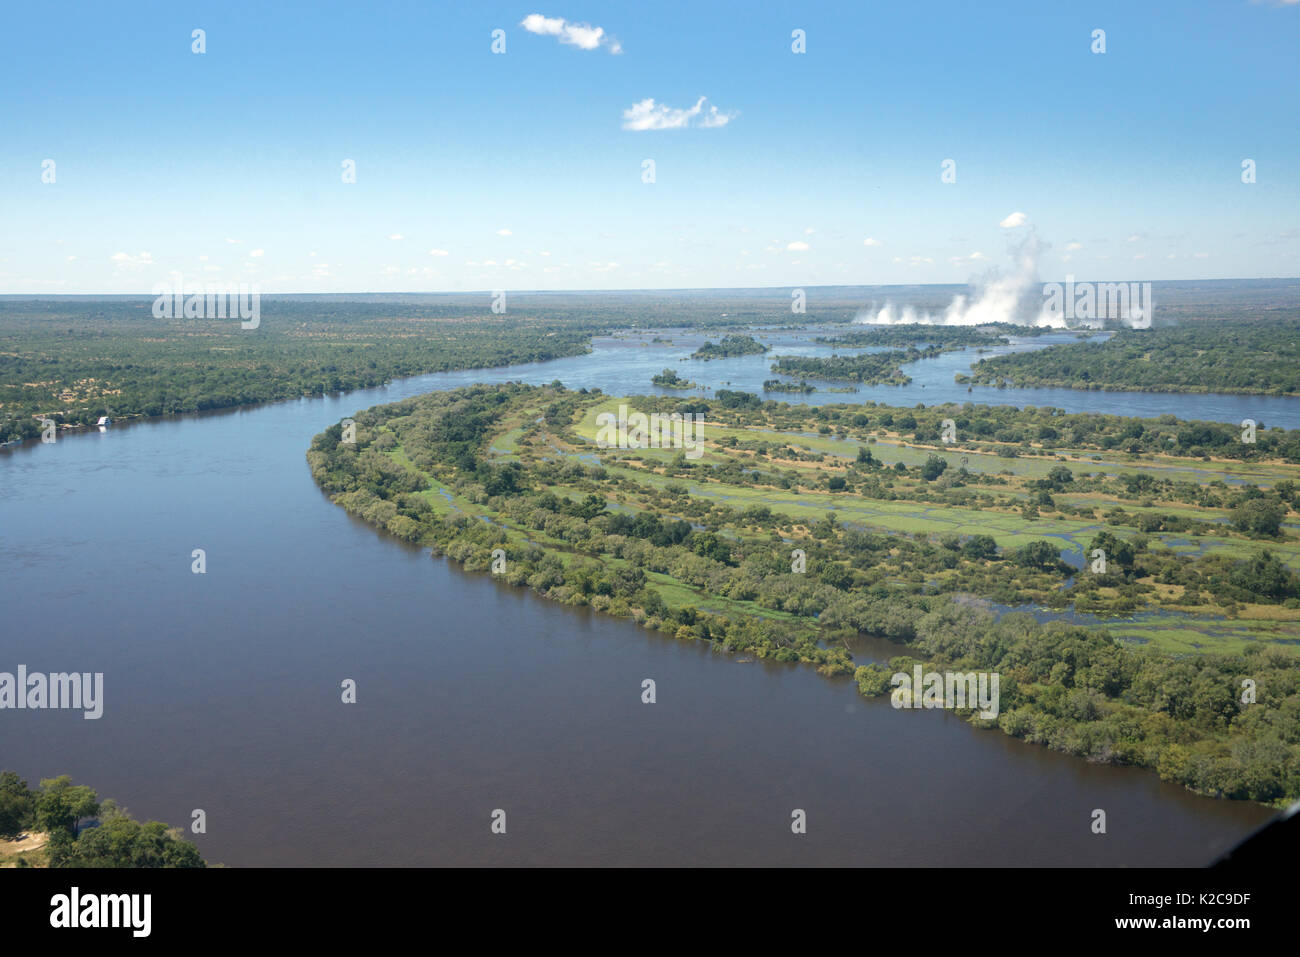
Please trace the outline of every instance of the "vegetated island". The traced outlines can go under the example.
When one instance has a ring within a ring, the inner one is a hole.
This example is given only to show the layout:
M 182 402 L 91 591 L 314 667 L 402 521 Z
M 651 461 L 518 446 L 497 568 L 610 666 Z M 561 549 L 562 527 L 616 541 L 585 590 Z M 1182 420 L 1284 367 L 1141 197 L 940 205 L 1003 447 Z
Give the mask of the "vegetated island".
M 659 387 L 680 390 L 687 390 L 699 388 L 697 384 L 681 378 L 676 370 L 665 368 L 662 372 L 653 376 L 651 380 L 652 384 Z
M 790 376 L 848 381 L 870 385 L 907 385 L 913 380 L 900 369 L 902 365 L 926 357 L 940 354 L 944 349 L 936 346 L 923 349 L 910 348 L 903 350 L 824 357 L 802 356 L 780 356 L 771 367 L 771 371 Z
M 692 354 L 690 358 L 706 360 L 755 354 L 762 354 L 769 351 L 769 347 L 765 346 L 749 335 L 740 334 L 726 335 L 716 344 L 708 340 Z
M 801 378 L 793 382 L 777 379 L 764 380 L 763 387 L 763 392 L 802 394 L 811 394 L 816 392 L 817 388 Z
M 998 356 L 978 361 L 964 381 L 984 385 L 1026 387 L 1055 387 L 1087 390 L 1300 395 L 1300 327 L 1295 319 L 1271 320 L 1225 321 L 1202 320 L 1143 330 L 1123 329 L 1106 341 L 1054 345 L 1040 351 Z
M 158 821 L 138 822 L 111 799 L 102 801 L 90 787 L 73 784 L 67 775 L 41 781 L 39 789 L 33 789 L 13 771 L 0 771 L 0 867 L 111 868 L 202 868 L 207 866 L 195 845 L 181 838 L 181 831 Z
M 1296 515 L 1300 432 L 1269 431 L 1260 446 L 1243 446 L 1232 426 L 966 404 L 898 409 L 872 403 L 811 409 L 723 389 L 711 400 L 668 397 L 617 398 L 553 386 L 481 386 L 431 394 L 357 413 L 354 443 L 336 425 L 315 437 L 307 454 L 314 478 L 339 506 L 390 533 L 486 572 L 494 549 L 505 549 L 504 580 L 569 605 L 587 605 L 678 637 L 776 661 L 810 663 L 827 675 L 852 675 L 863 695 L 889 694 L 892 675 L 914 667 L 1001 675 L 1001 711 L 995 719 L 964 711 L 973 723 L 1094 761 L 1142 766 L 1201 793 L 1281 805 L 1300 797 L 1300 663 L 1291 644 L 1300 636 L 1300 543 L 1289 525 Z M 683 449 L 599 447 L 600 413 L 616 414 L 621 404 L 644 413 L 704 415 L 702 455 Z M 900 649 L 886 664 L 856 665 L 848 648 L 861 634 L 891 639 Z M 995 610 L 994 605 L 1097 614 L 1096 627 Z M 943 444 L 944 419 L 956 420 L 958 443 Z

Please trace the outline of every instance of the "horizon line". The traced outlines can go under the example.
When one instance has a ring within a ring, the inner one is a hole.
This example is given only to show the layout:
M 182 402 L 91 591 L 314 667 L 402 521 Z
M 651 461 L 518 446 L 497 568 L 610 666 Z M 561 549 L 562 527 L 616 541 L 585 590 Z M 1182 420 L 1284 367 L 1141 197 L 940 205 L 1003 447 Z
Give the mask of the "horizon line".
M 856 283 L 753 286 L 637 287 L 550 289 L 512 289 L 508 287 L 476 290 L 354 290 L 343 292 L 301 291 L 258 293 L 263 296 L 373 296 L 396 295 L 421 296 L 448 296 L 493 295 L 502 291 L 516 295 L 599 294 L 634 293 L 760 292 L 776 293 L 798 289 L 843 289 L 932 288 L 973 287 L 970 282 L 944 283 Z M 0 300 L 11 298 L 156 298 L 158 294 L 151 292 L 110 292 L 60 293 L 19 291 L 0 293 Z M 1278 276 L 1274 277 L 1222 277 L 1187 279 L 1143 280 L 1075 280 L 1076 284 L 1091 282 L 1149 282 L 1154 284 L 1225 282 L 1300 282 L 1300 276 Z M 241 280 L 225 281 L 213 279 L 211 285 L 254 286 Z M 1042 285 L 1060 280 L 1041 280 Z

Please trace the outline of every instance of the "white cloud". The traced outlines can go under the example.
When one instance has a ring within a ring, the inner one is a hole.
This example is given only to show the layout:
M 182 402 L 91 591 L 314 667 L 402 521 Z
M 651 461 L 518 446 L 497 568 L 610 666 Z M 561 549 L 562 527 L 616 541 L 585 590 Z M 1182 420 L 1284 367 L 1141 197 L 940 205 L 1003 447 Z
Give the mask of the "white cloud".
M 603 28 L 585 23 L 569 22 L 562 18 L 550 18 L 541 14 L 533 13 L 525 17 L 519 25 L 529 32 L 537 35 L 557 37 L 561 43 L 574 46 L 580 49 L 590 51 L 605 46 L 611 54 L 618 54 L 622 52 L 621 44 L 614 38 L 608 35 Z
M 1076 241 L 1067 243 L 1065 249 L 1069 252 L 1077 251 L 1083 249 L 1083 244 Z
M 392 241 L 400 241 L 405 239 L 404 235 L 399 233 L 389 234 L 388 239 Z
M 122 270 L 136 271 L 145 267 L 156 265 L 150 252 L 142 251 L 136 257 L 124 252 L 117 252 L 110 257 L 117 269 Z
M 637 131 L 687 128 L 692 125 L 692 121 L 701 116 L 706 98 L 702 95 L 693 107 L 686 109 L 674 109 L 663 103 L 658 103 L 652 98 L 643 99 L 623 111 L 623 129 Z M 738 114 L 734 113 L 720 113 L 714 105 L 695 125 L 699 127 L 714 128 L 724 126 Z
M 1027 223 L 1027 217 L 1025 213 L 1017 211 L 1004 218 L 999 224 L 1003 228 L 1017 228 L 1023 226 Z
M 264 254 L 264 250 L 259 248 L 250 251 L 248 256 L 255 258 L 261 258 Z
M 242 240 L 231 238 L 227 238 L 225 241 L 229 244 L 239 244 Z
M 443 249 L 439 249 L 435 248 L 428 251 L 428 255 L 440 257 L 449 255 L 448 251 Z
M 877 247 L 883 244 L 878 240 L 873 237 L 869 237 L 863 240 L 863 245 L 870 247 Z
M 787 251 L 798 252 L 807 251 L 811 248 L 808 243 L 801 241 L 796 241 L 787 244 L 786 249 Z
M 503 237 L 507 237 L 512 235 L 512 231 L 507 228 L 503 228 L 498 230 L 496 234 Z
M 1127 242 L 1131 243 L 1135 243 L 1139 241 L 1143 238 L 1142 234 L 1134 233 L 1127 238 Z
M 814 234 L 815 230 L 811 226 L 804 229 L 804 235 L 810 235 Z
M 704 128 L 719 128 L 725 126 L 738 115 L 739 112 L 721 113 L 716 106 L 710 106 L 709 111 L 703 118 L 698 125 Z

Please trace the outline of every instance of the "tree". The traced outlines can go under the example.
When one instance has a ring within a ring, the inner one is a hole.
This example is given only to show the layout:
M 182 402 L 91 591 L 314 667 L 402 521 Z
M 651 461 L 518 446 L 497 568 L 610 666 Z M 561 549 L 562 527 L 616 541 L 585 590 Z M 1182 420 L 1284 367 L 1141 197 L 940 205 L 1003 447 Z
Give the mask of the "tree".
M 929 481 L 933 481 L 939 477 L 947 468 L 947 461 L 937 456 L 931 455 L 927 458 L 921 469 L 921 475 L 924 480 Z
M 1059 550 L 1058 546 L 1049 541 L 1039 540 L 1028 543 L 1015 553 L 1015 563 L 1023 567 L 1040 568 L 1050 570 L 1055 569 L 1060 565 Z
M 973 535 L 962 547 L 962 552 L 965 557 L 971 560 L 991 560 L 997 557 L 998 548 L 996 542 L 990 535 Z
M 41 791 L 36 800 L 35 822 L 37 828 L 53 835 L 60 833 L 74 838 L 79 819 L 93 817 L 99 812 L 98 796 L 90 787 L 73 785 L 70 776 L 64 775 L 57 778 L 41 780 Z
M 1254 536 L 1277 537 L 1285 511 L 1279 506 L 1261 499 L 1251 499 L 1232 509 L 1231 518 L 1233 525 L 1246 534 Z
M 101 826 L 87 831 L 74 841 L 51 842 L 50 862 L 53 867 L 140 868 L 148 867 L 201 868 L 206 866 L 196 846 L 180 838 L 180 832 L 159 821 L 137 822 L 111 800 L 103 803 Z
M 14 838 L 33 823 L 36 796 L 15 771 L 4 771 L 0 776 L 0 838 Z
M 1108 570 L 1110 565 L 1115 565 L 1123 572 L 1127 573 L 1133 569 L 1136 556 L 1135 550 L 1129 542 L 1119 539 L 1108 531 L 1102 531 L 1097 534 L 1092 541 L 1087 558 L 1091 559 L 1093 551 L 1100 549 L 1104 552 Z
M 1044 488 L 1049 488 L 1054 491 L 1061 491 L 1073 482 L 1074 476 L 1070 469 L 1062 465 L 1057 465 L 1052 468 L 1045 479 L 1041 483 Z
M 1232 572 L 1229 579 L 1231 584 L 1248 592 L 1253 596 L 1270 599 L 1279 600 L 1294 596 L 1299 590 L 1296 575 L 1268 551 L 1266 550 L 1246 563 L 1238 565 Z

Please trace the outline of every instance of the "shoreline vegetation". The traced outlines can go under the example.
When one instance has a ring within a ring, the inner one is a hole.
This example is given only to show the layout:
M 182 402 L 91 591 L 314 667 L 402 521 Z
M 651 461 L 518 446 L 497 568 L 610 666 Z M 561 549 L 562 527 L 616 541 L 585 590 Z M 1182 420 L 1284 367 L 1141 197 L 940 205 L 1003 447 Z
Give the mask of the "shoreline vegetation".
M 112 799 L 101 800 L 90 787 L 73 784 L 67 775 L 41 781 L 39 788 L 33 789 L 13 771 L 0 771 L 0 867 L 103 868 L 207 868 L 195 845 L 183 839 L 181 830 L 157 821 L 139 822 Z
M 1235 426 L 966 404 L 902 409 L 871 403 L 803 408 L 723 389 L 710 399 L 663 396 L 623 398 L 546 386 L 507 384 L 433 393 L 356 413 L 354 442 L 336 425 L 315 437 L 307 454 L 314 479 L 340 507 L 397 537 L 562 603 L 591 607 L 685 640 L 702 640 L 750 657 L 814 665 L 823 676 L 851 678 L 864 696 L 889 694 L 892 674 L 915 668 L 1001 674 L 1001 712 L 995 719 L 958 709 L 971 723 L 1092 761 L 1145 767 L 1198 793 L 1283 806 L 1300 795 L 1300 542 L 1295 533 L 1300 431 L 1261 430 L 1258 444 L 1243 446 Z M 703 457 L 693 460 L 674 448 L 597 448 L 597 416 L 622 404 L 650 413 L 704 416 Z M 907 648 L 887 662 L 857 663 L 848 650 L 853 637 L 885 637 Z M 1023 607 L 1095 616 L 1098 624 L 1038 620 Z M 956 426 L 956 443 L 941 441 L 946 422 Z M 1088 565 L 1100 550 L 1109 558 L 1102 571 Z

